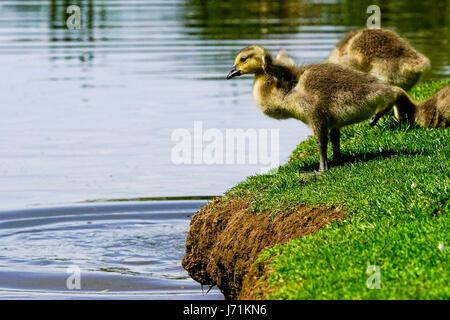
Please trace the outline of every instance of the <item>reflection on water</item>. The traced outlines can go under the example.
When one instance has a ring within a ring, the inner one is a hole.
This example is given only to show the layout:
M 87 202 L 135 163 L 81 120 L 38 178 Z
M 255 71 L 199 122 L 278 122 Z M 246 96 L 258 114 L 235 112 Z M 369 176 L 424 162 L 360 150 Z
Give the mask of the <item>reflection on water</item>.
M 207 202 L 190 200 L 188 201 L 166 201 L 139 203 L 82 205 L 67 207 L 41 208 L 0 212 L 0 298 L 36 298 L 43 299 L 66 298 L 134 298 L 159 299 L 224 299 L 216 289 L 204 296 L 199 284 L 193 281 L 181 267 L 181 260 L 184 254 L 184 244 L 190 216 Z M 69 290 L 66 284 L 74 266 L 80 269 L 80 290 Z
M 382 11 L 382 25 L 396 30 L 432 60 L 432 70 L 426 77 L 443 78 L 450 74 L 448 20 L 450 16 L 449 0 L 426 2 L 415 0 L 389 1 L 250 1 L 154 0 L 18 1 L 2 1 L 0 5 L 0 60 L 3 78 L 0 88 L 0 103 L 2 110 L 0 121 L 0 197 L 2 208 L 97 199 L 219 194 L 260 168 L 253 165 L 175 165 L 171 160 L 171 133 L 178 128 L 192 130 L 194 121 L 202 120 L 205 128 L 216 128 L 224 132 L 226 128 L 280 129 L 280 163 L 285 162 L 294 146 L 310 133 L 305 126 L 294 120 L 278 121 L 265 117 L 256 109 L 251 96 L 251 78 L 245 77 L 231 81 L 223 80 L 237 51 L 248 44 L 259 44 L 274 51 L 284 47 L 300 64 L 322 61 L 344 33 L 351 29 L 363 27 L 367 18 L 366 9 L 369 4 L 379 4 Z M 82 29 L 69 31 L 66 27 L 66 8 L 74 3 L 81 7 Z
M 446 0 L 424 2 L 417 0 L 375 1 L 371 0 L 355 1 L 348 0 L 314 1 L 300 1 L 296 0 L 280 1 L 241 1 L 237 0 L 214 2 L 216 1 L 188 0 L 188 6 L 193 9 L 187 16 L 185 25 L 188 29 L 196 29 L 187 34 L 197 35 L 204 39 L 217 40 L 221 43 L 235 44 L 243 40 L 247 43 L 259 42 L 273 44 L 273 48 L 285 48 L 302 63 L 309 63 L 321 61 L 329 54 L 331 48 L 347 30 L 365 27 L 368 16 L 366 12 L 368 6 L 376 4 L 381 8 L 382 27 L 393 29 L 406 38 L 420 51 L 432 60 L 432 70 L 428 77 L 439 78 L 448 77 L 450 73 L 449 64 L 450 38 L 448 22 L 450 18 L 450 1 Z M 226 49 L 229 59 L 234 57 L 235 51 Z

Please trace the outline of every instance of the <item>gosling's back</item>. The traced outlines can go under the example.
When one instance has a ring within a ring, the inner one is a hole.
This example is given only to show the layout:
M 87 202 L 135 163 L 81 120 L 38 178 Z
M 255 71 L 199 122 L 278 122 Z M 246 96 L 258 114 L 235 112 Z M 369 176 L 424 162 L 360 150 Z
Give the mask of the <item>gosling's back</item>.
M 383 29 L 363 29 L 351 32 L 342 39 L 331 53 L 327 61 L 360 71 L 368 73 L 378 78 L 385 83 L 401 87 L 405 90 L 409 90 L 419 79 L 422 74 L 430 67 L 430 63 L 429 59 L 417 51 L 407 42 L 395 33 L 389 30 Z
M 311 125 L 317 121 L 325 121 L 328 128 L 337 128 L 369 119 L 373 115 L 377 108 L 385 106 L 394 100 L 403 90 L 383 83 L 378 79 L 368 74 L 346 68 L 330 63 L 319 63 L 293 68 L 292 72 L 296 74 L 298 81 L 294 88 L 285 94 L 270 83 L 266 76 L 255 80 L 254 95 L 257 103 L 265 114 L 280 119 L 290 116 Z
M 436 93 L 428 99 L 418 104 L 415 115 L 415 120 L 421 127 L 438 128 L 445 128 L 450 126 L 450 84 Z

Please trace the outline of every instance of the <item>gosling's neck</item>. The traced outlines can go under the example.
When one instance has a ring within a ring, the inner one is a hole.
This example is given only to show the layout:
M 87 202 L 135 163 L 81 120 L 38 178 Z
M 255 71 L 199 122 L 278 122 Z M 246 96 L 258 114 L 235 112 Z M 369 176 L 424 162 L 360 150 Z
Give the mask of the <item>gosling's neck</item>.
M 253 97 L 256 103 L 259 107 L 263 113 L 273 118 L 280 119 L 284 119 L 291 118 L 293 115 L 291 111 L 286 108 L 284 101 L 285 94 L 284 90 L 278 88 L 276 80 L 271 76 L 263 72 L 255 73 L 255 78 L 253 88 Z
M 253 96 L 256 103 L 262 108 L 267 104 L 270 95 L 272 90 L 276 87 L 274 79 L 263 71 L 261 71 L 257 73 L 256 72 L 253 87 Z

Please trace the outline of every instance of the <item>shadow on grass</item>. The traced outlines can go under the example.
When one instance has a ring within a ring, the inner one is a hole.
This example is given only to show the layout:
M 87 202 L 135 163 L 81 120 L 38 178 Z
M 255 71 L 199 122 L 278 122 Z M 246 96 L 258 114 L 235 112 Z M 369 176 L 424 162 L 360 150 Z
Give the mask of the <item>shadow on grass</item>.
M 348 164 L 362 162 L 368 162 L 377 159 L 381 160 L 389 158 L 395 156 L 405 156 L 426 155 L 430 153 L 426 151 L 419 151 L 397 150 L 384 150 L 380 152 L 369 152 L 359 153 L 354 155 L 350 155 L 342 154 L 341 159 L 337 160 L 337 161 L 331 158 L 331 161 L 329 161 L 330 168 L 342 166 Z M 297 170 L 304 172 L 308 172 L 317 171 L 319 167 L 319 163 L 315 161 L 315 163 L 303 166 L 298 166 Z

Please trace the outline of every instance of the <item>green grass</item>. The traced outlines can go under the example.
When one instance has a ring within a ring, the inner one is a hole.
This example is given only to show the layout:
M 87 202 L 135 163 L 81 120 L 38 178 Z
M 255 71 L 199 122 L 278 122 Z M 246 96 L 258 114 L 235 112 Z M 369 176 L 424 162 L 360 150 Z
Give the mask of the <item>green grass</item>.
M 420 101 L 432 95 L 432 93 L 436 92 L 440 89 L 447 85 L 450 85 L 450 80 L 445 80 L 443 81 L 430 81 L 414 88 L 409 92 L 409 94 L 413 100 L 418 101 Z
M 450 176 L 450 129 L 424 129 L 400 125 L 391 117 L 385 117 L 373 129 L 366 122 L 344 128 L 341 137 L 341 148 L 344 158 L 341 164 L 331 162 L 331 170 L 318 175 L 309 175 L 305 173 L 318 169 L 318 160 L 316 140 L 311 138 L 300 144 L 292 154 L 291 160 L 273 175 L 259 175 L 251 177 L 228 192 L 224 198 L 250 198 L 251 209 L 255 214 L 269 209 L 274 214 L 305 203 L 313 207 L 318 206 L 336 207 L 346 212 L 345 220 L 333 223 L 316 233 L 264 251 L 257 263 L 269 261 L 268 272 L 262 279 L 269 290 L 269 299 L 450 299 L 449 273 L 450 233 L 449 225 L 450 207 L 449 198 Z M 450 82 L 437 81 L 417 86 L 410 93 L 416 101 L 426 98 Z M 367 267 L 375 264 L 380 270 L 380 289 L 368 289 L 366 283 L 369 276 Z

